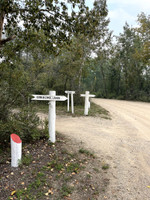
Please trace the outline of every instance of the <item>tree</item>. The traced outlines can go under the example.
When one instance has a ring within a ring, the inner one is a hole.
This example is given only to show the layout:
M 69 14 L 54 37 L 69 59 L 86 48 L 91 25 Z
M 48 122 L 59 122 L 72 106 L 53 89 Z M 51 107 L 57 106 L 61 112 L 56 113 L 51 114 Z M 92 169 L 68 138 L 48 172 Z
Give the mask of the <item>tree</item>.
M 66 45 L 61 51 L 61 54 L 57 57 L 55 58 L 54 63 L 54 67 L 53 69 L 57 78 L 58 76 L 61 81 L 60 81 L 63 86 L 64 87 L 60 87 L 61 90 L 76 90 L 76 94 L 77 93 L 81 92 L 82 85 L 81 84 L 82 79 L 85 75 L 86 71 L 86 63 L 91 54 L 91 50 L 88 45 L 89 45 L 86 39 L 83 35 L 81 35 L 77 37 L 73 37 L 71 42 L 70 45 Z M 83 65 L 83 61 L 84 59 L 84 63 Z
M 9 41 L 20 35 L 21 33 L 24 35 L 23 39 L 28 39 L 28 37 L 31 33 L 31 30 L 35 32 L 36 31 L 43 30 L 45 35 L 47 36 L 47 43 L 53 48 L 54 44 L 58 46 L 62 44 L 64 40 L 67 40 L 72 32 L 74 27 L 73 24 L 74 20 L 73 15 L 75 6 L 78 6 L 80 13 L 83 13 L 82 9 L 85 7 L 84 0 L 79 1 L 77 0 L 69 0 L 69 2 L 72 6 L 72 12 L 69 16 L 67 4 L 63 1 L 53 0 L 40 0 L 42 1 L 37 0 L 33 1 L 29 0 L 1 0 L 0 5 L 0 48 L 4 45 Z M 6 38 L 2 38 L 4 33 Z
M 144 13 L 142 13 L 142 14 L 138 16 L 139 27 L 137 28 L 132 28 L 126 23 L 124 27 L 124 31 L 118 38 L 118 42 L 116 46 L 116 50 L 111 60 L 112 60 L 112 67 L 115 71 L 113 72 L 117 73 L 114 83 L 110 85 L 114 86 L 114 88 L 112 88 L 118 97 L 118 95 L 120 95 L 126 99 L 135 99 L 148 100 L 149 96 L 150 89 L 148 85 L 149 85 L 150 74 L 149 73 L 150 69 L 149 64 L 150 57 L 149 56 L 149 34 L 149 17 L 146 17 Z M 118 89 L 118 94 L 117 92 Z
M 142 43 L 141 52 L 140 50 L 139 55 L 137 51 L 137 53 L 138 55 L 136 56 L 140 57 L 145 64 L 150 66 L 150 15 L 146 16 L 144 13 L 140 13 L 142 14 L 138 15 L 138 20 L 137 20 L 139 24 L 139 27 L 135 29 L 137 35 L 139 36 Z

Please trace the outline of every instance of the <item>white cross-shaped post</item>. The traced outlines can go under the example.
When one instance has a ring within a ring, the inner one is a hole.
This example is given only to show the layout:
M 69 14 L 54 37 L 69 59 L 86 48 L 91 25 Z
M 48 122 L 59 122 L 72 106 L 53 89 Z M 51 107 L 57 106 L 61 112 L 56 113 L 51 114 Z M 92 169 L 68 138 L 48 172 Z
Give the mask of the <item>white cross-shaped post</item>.
M 71 95 L 71 109 L 73 115 L 74 113 L 74 105 L 73 94 L 75 94 L 75 91 L 65 91 L 65 92 L 67 95 L 67 110 L 69 113 L 69 95 Z
M 56 96 L 56 91 L 49 91 L 49 95 L 31 95 L 35 97 L 30 100 L 44 100 L 49 101 L 49 118 L 48 116 L 49 122 L 49 140 L 53 143 L 55 143 L 56 139 L 55 133 L 55 129 L 56 113 L 56 101 L 63 101 L 67 100 L 67 97 L 65 96 Z
M 85 94 L 81 94 L 80 96 L 83 97 L 85 97 L 85 102 L 84 111 L 84 115 L 88 115 L 88 111 L 90 107 L 90 103 L 89 98 L 95 97 L 96 96 L 89 93 L 91 92 L 87 91 L 86 90 Z

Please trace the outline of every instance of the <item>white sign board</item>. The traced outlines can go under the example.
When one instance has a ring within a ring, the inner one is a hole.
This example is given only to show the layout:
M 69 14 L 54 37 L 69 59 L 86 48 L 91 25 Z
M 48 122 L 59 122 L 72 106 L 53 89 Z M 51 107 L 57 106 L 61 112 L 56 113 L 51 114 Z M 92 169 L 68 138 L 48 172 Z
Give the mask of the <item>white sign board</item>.
M 38 100 L 51 101 L 51 100 L 58 101 L 63 101 L 67 100 L 67 97 L 65 96 L 57 96 L 43 95 L 31 95 L 35 98 L 30 99 L 33 100 Z

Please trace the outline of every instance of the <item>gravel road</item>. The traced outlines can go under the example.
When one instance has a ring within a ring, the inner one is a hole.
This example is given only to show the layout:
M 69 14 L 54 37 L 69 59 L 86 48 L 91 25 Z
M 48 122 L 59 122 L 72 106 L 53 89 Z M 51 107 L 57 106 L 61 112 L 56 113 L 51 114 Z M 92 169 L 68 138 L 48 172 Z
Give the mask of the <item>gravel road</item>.
M 83 117 L 75 118 L 64 116 L 66 117 L 57 116 L 56 129 L 60 132 L 72 138 L 77 141 L 79 145 L 85 145 L 85 147 L 90 149 L 94 151 L 97 156 L 104 162 L 110 165 L 108 172 L 108 178 L 110 179 L 110 183 L 107 189 L 104 199 L 115 200 L 150 200 L 150 103 L 146 103 L 125 101 L 114 100 L 98 99 L 92 99 L 96 104 L 100 105 L 109 111 L 111 115 L 112 120 L 108 120 L 95 117 Z

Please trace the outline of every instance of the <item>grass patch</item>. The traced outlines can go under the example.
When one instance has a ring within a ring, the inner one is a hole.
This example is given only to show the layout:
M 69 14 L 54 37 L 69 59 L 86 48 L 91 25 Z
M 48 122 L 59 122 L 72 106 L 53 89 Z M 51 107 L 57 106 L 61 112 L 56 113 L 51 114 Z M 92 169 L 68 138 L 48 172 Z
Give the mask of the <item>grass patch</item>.
M 62 186 L 61 191 L 61 195 L 62 197 L 66 197 L 71 194 L 74 188 L 70 186 L 69 186 L 66 184 Z
M 71 111 L 69 112 L 67 112 L 67 108 L 66 103 L 62 103 L 64 104 L 58 104 L 56 108 L 56 111 L 57 115 L 65 115 L 69 116 L 76 117 L 84 116 L 84 105 L 78 105 L 74 106 L 74 112 L 76 113 L 72 114 Z M 111 119 L 108 111 L 92 102 L 91 103 L 91 109 L 90 107 L 88 116 L 99 117 L 107 119 Z M 40 104 L 36 104 L 36 102 L 33 106 L 37 113 L 38 112 L 48 113 L 48 104 L 44 103 Z
M 37 199 L 37 198 L 42 196 L 43 194 L 42 187 L 45 185 L 46 181 L 45 174 L 44 174 L 40 172 L 36 175 L 36 176 L 34 181 L 29 184 L 28 187 L 27 187 L 24 189 L 17 190 L 16 194 L 14 195 L 18 198 L 16 199 Z M 34 193 L 37 191 L 38 192 L 35 196 Z
M 29 166 L 31 164 L 32 160 L 33 160 L 31 155 L 25 155 L 21 158 L 23 159 L 19 162 L 19 166 L 22 167 L 24 165 Z
M 74 163 L 70 163 L 68 164 L 66 169 L 67 171 L 68 172 L 72 172 L 70 173 L 74 172 L 77 173 L 78 171 L 81 167 L 80 168 L 80 163 L 76 163 L 78 162 Z
M 108 111 L 106 110 L 100 106 L 96 105 L 95 103 L 91 102 L 91 108 L 89 110 L 88 116 L 99 117 L 101 117 L 107 119 L 111 119 Z M 71 111 L 69 112 L 66 111 L 66 107 L 60 106 L 61 105 L 57 106 L 57 114 L 60 115 L 66 115 L 76 117 L 84 116 L 84 105 L 80 106 L 82 105 L 76 105 L 74 109 L 75 109 L 75 114 L 72 114 Z
M 103 170 L 105 170 L 109 169 L 109 164 L 103 164 L 102 167 Z
M 100 106 L 92 102 L 91 103 L 91 108 L 89 110 L 89 116 L 97 116 L 107 119 L 111 119 L 108 111 Z
M 87 154 L 85 155 L 95 158 L 95 155 L 88 150 L 81 148 L 80 150 L 79 148 L 79 153 L 83 154 Z
M 47 166 L 50 170 L 53 169 L 57 170 L 58 171 L 62 170 L 64 166 L 63 166 L 62 162 L 61 164 L 58 160 L 54 160 L 50 162 L 47 164 Z

